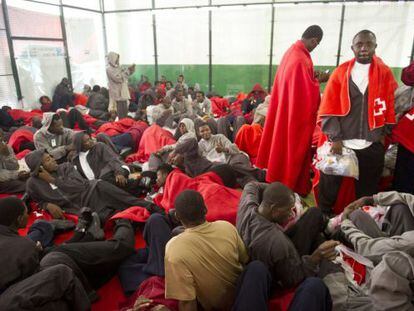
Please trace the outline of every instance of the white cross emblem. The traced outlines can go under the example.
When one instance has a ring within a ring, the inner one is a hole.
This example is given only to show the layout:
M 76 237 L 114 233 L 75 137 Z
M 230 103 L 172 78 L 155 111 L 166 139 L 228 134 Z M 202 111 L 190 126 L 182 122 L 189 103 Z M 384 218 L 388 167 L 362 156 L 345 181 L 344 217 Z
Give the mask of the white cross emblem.
M 414 112 L 413 114 L 407 113 L 405 116 L 411 121 L 413 121 L 414 119 Z
M 376 98 L 374 102 L 374 116 L 379 116 L 384 114 L 384 112 L 386 109 L 385 101 L 383 101 L 379 98 Z

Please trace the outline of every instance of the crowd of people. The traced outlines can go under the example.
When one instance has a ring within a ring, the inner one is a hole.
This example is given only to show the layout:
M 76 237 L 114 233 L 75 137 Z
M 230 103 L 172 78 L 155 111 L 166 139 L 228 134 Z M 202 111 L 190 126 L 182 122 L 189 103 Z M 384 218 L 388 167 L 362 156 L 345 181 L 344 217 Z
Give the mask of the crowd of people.
M 122 66 L 118 53 L 110 52 L 107 57 L 108 88 L 85 85 L 83 93 L 75 93 L 66 77 L 57 86 L 51 99 L 46 94 L 39 99 L 39 110 L 25 111 L 3 105 L 0 111 L 0 250 L 0 310 L 90 310 L 99 297 L 97 291 L 117 274 L 127 299 L 119 302 L 119 310 L 368 310 L 413 310 L 414 304 L 414 62 L 403 70 L 399 88 L 391 70 L 376 53 L 377 39 L 373 32 L 365 29 L 355 34 L 352 43 L 354 58 L 340 65 L 332 72 L 315 70 L 310 53 L 322 43 L 323 30 L 314 24 L 285 53 L 278 68 L 270 95 L 257 83 L 249 93 L 225 96 L 201 90 L 197 83 L 189 86 L 181 74 L 174 83 L 163 76 L 153 85 L 144 74 L 136 87 L 128 83 L 137 66 Z M 349 153 L 354 155 L 357 177 L 319 168 L 322 146 L 328 146 L 331 165 L 338 165 Z M 136 249 L 137 235 L 142 235 L 146 247 Z M 323 95 L 319 87 L 326 82 Z M 68 239 L 58 240 L 63 232 Z

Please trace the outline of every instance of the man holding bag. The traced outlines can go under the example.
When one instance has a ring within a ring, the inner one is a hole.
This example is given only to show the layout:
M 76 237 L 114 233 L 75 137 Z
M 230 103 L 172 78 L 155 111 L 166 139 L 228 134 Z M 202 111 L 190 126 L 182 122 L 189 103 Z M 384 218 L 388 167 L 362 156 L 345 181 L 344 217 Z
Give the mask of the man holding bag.
M 395 123 L 394 102 L 394 94 L 397 84 L 389 67 L 385 65 L 381 59 L 374 54 L 377 46 L 375 34 L 368 30 L 362 30 L 353 37 L 352 48 L 355 58 L 340 65 L 333 73 L 326 87 L 319 112 L 319 117 L 322 122 L 322 130 L 332 144 L 331 153 L 342 155 L 342 148 L 346 147 L 355 151 L 358 160 L 359 172 L 359 179 L 355 181 L 355 192 L 356 198 L 372 195 L 378 192 L 378 187 L 384 164 L 384 142 L 385 136 L 389 131 L 388 127 Z M 325 175 L 321 172 L 319 187 L 319 205 L 323 212 L 329 214 L 338 194 L 342 181 L 342 176 Z

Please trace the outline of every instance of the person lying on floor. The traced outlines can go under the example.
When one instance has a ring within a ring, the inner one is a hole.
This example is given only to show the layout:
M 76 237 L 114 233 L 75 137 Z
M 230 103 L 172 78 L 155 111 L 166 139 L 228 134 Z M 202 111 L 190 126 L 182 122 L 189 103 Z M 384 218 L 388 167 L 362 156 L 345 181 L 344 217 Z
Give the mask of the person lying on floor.
M 36 149 L 45 149 L 54 159 L 60 163 L 65 161 L 68 154 L 72 149 L 72 137 L 74 133 L 71 129 L 65 128 L 63 126 L 63 122 L 61 118 L 58 114 L 54 113 L 44 113 L 42 122 L 43 126 L 34 134 L 34 144 Z
M 358 205 L 352 204 L 345 209 L 341 226 L 342 231 L 346 239 L 351 242 L 356 252 L 370 261 L 369 265 L 365 262 L 365 270 L 356 270 L 357 265 L 353 265 L 354 273 L 343 273 L 339 272 L 327 275 L 324 280 L 330 291 L 334 304 L 334 310 L 365 310 L 369 311 L 402 310 L 412 310 L 414 306 L 412 298 L 414 293 L 412 287 L 414 268 L 414 231 L 407 231 L 401 235 L 386 237 L 377 224 L 368 214 L 358 209 Z M 356 274 L 363 275 L 362 284 L 356 282 L 352 276 Z M 357 229 L 357 222 L 361 228 Z
M 42 268 L 40 264 L 40 255 L 41 251 L 37 244 L 28 238 L 19 236 L 17 229 L 26 227 L 28 219 L 27 209 L 21 200 L 14 197 L 9 197 L 0 200 L 0 251 L 3 255 L 0 259 L 1 268 L 0 275 L 0 306 L 5 310 L 54 310 L 90 310 L 90 300 L 82 284 L 69 267 L 62 264 Z
M 41 275 L 31 277 L 13 286 L 0 297 L 0 305 L 17 304 L 21 303 L 22 308 L 6 310 L 33 310 L 36 303 L 41 305 L 43 310 L 90 310 L 90 308 L 57 308 L 59 304 L 52 308 L 48 308 L 42 304 L 53 298 L 57 300 L 56 295 L 50 294 L 62 291 L 61 287 L 76 278 L 80 281 L 81 285 L 75 287 L 82 287 L 86 295 L 85 304 L 96 301 L 99 297 L 95 291 L 114 275 L 120 263 L 134 252 L 135 237 L 133 228 L 129 220 L 120 219 L 115 221 L 114 234 L 111 239 L 104 241 L 94 241 L 93 231 L 100 230 L 93 223 L 89 223 L 83 239 L 78 240 L 78 243 L 67 243 L 57 246 L 53 246 L 53 240 L 55 221 L 51 224 L 43 220 L 36 222 L 30 227 L 27 237 L 18 236 L 17 228 L 24 228 L 27 223 L 27 210 L 21 200 L 13 197 L 0 200 L 0 209 L 1 219 L 13 224 L 5 232 L 1 231 L 0 236 L 0 249 L 5 252 L 15 248 L 14 256 L 7 263 L 12 269 L 6 271 L 21 271 L 21 273 L 2 274 L 0 279 L 2 284 L 13 282 L 12 278 L 23 279 L 40 270 Z M 64 292 L 65 298 L 70 303 L 74 303 L 78 297 L 68 297 L 69 291 L 74 287 L 73 285 Z M 36 285 L 47 282 L 44 290 Z M 24 292 L 24 298 L 16 299 Z M 53 271 L 48 278 L 48 272 L 43 271 Z M 42 247 L 46 242 L 49 248 Z M 4 228 L 0 224 L 0 230 Z M 47 280 L 43 280 L 46 274 Z M 23 308 L 27 302 L 27 307 Z
M 29 177 L 30 173 L 23 168 L 19 163 L 12 148 L 5 142 L 4 133 L 0 128 L 0 193 L 24 193 L 26 186 L 26 181 Z
M 359 216 L 352 220 L 357 228 L 365 232 L 370 236 L 377 235 L 378 230 L 382 231 L 382 236 L 390 236 L 401 235 L 406 232 L 414 230 L 414 195 L 406 193 L 402 193 L 394 191 L 387 192 L 381 192 L 375 195 L 363 197 L 350 204 L 348 208 L 359 209 L 365 207 L 366 212 L 359 210 L 352 214 L 365 214 L 372 217 L 375 221 L 377 225 L 376 230 L 371 233 L 370 227 L 366 228 L 365 220 L 366 216 L 362 215 L 363 219 L 361 221 Z M 330 225 L 334 225 L 338 218 L 343 218 L 341 214 L 331 220 Z
M 325 227 L 326 223 L 320 210 L 316 208 L 311 208 L 303 214 L 295 224 L 284 231 L 283 226 L 288 222 L 296 202 L 294 192 L 281 183 L 277 182 L 270 184 L 251 182 L 244 189 L 239 205 L 236 226 L 248 250 L 249 255 L 252 260 L 260 260 L 268 267 L 273 280 L 273 288 L 289 289 L 296 288 L 308 277 L 316 275 L 322 260 L 332 260 L 336 258 L 335 247 L 340 243 L 336 241 L 324 241 L 321 235 Z M 308 310 L 329 310 L 331 302 L 329 295 L 324 294 L 318 299 L 308 302 Z
M 99 179 L 104 180 L 117 186 L 135 196 L 148 192 L 150 185 L 150 179 L 148 182 L 148 177 L 140 178 L 129 178 L 131 171 L 129 167 L 116 156 L 109 146 L 103 143 L 96 142 L 85 132 L 78 132 L 73 136 L 74 156 L 71 161 L 75 166 L 79 173 L 85 178 L 89 180 Z
M 160 209 L 153 204 L 135 197 L 121 189 L 106 181 L 97 179 L 89 180 L 82 177 L 82 176 L 71 163 L 65 163 L 58 165 L 55 159 L 43 149 L 30 152 L 26 157 L 26 162 L 31 171 L 32 175 L 28 180 L 26 189 L 30 198 L 39 203 L 40 206 L 50 212 L 54 218 L 64 218 L 64 212 L 66 212 L 78 214 L 82 207 L 89 207 L 98 214 L 102 223 L 103 223 L 114 213 L 132 206 L 140 206 L 146 208 L 151 212 Z
M 206 157 L 209 161 L 229 164 L 239 175 L 246 176 L 250 176 L 259 181 L 265 181 L 265 171 L 252 166 L 248 157 L 245 153 L 241 152 L 238 147 L 222 134 L 213 135 L 208 124 L 204 123 L 199 125 L 198 129 L 201 139 L 198 144 L 202 156 Z M 251 178 L 246 178 L 246 181 L 242 182 L 243 187 Z

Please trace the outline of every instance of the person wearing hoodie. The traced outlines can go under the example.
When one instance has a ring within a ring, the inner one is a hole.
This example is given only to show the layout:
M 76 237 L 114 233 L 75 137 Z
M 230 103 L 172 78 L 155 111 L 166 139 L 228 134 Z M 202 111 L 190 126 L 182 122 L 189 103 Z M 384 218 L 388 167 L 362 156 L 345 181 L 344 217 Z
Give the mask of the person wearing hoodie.
M 60 116 L 57 113 L 49 112 L 43 114 L 42 126 L 34 135 L 34 145 L 37 150 L 41 149 L 45 149 L 59 164 L 65 161 L 68 154 L 71 150 L 73 131 L 70 129 L 63 127 L 63 122 Z
M 124 210 L 132 206 L 139 206 L 146 208 L 152 213 L 154 205 L 131 195 L 123 190 L 108 182 L 103 180 L 94 179 L 90 180 L 84 178 L 72 163 L 65 163 L 58 165 L 54 158 L 44 148 L 30 153 L 24 157 L 31 172 L 31 176 L 27 182 L 26 191 L 30 198 L 39 203 L 39 206 L 49 211 L 53 218 L 64 218 L 64 212 L 79 214 L 83 207 L 88 207 L 99 215 L 99 219 L 103 223 L 117 211 Z
M 128 113 L 128 102 L 130 98 L 128 86 L 128 79 L 131 74 L 135 72 L 135 64 L 131 65 L 128 69 L 123 69 L 120 65 L 119 59 L 120 55 L 114 52 L 110 52 L 107 56 L 107 62 L 108 62 L 106 71 L 108 79 L 109 97 L 110 99 L 109 110 L 116 110 L 119 118 L 125 118 Z
M 267 93 L 258 82 L 253 87 L 252 91 L 248 94 L 246 98 L 243 102 L 242 105 L 242 112 L 244 115 L 250 113 L 252 110 L 256 109 L 259 104 L 263 103 L 267 95 Z

